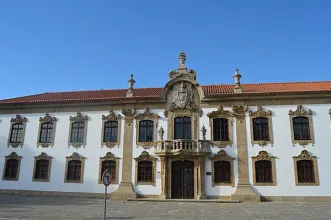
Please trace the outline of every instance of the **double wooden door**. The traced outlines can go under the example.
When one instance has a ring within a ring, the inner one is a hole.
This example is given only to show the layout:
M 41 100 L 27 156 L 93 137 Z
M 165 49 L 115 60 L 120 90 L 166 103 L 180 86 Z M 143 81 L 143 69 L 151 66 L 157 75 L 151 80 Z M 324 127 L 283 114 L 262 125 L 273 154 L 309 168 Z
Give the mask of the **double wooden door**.
M 194 197 L 194 162 L 185 160 L 183 161 L 173 161 L 172 164 L 172 177 L 171 198 L 178 199 L 193 199 Z

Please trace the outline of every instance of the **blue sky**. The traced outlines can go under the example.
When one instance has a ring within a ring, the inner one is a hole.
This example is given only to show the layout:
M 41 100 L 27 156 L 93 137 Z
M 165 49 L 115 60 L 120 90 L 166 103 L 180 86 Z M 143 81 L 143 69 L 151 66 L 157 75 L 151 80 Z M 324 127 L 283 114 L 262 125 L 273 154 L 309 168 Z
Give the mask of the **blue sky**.
M 58 0 L 54 1 L 36 0 L 0 0 L 0 72 L 1 76 L 0 99 L 46 92 L 122 88 L 126 88 L 129 76 L 132 72 L 136 81 L 135 87 L 162 87 L 167 83 L 169 71 L 178 67 L 178 52 L 183 49 L 187 55 L 187 66 L 197 71 L 197 78 L 200 84 L 233 84 L 233 72 L 238 68 L 243 76 L 242 83 L 276 82 L 289 81 L 313 81 L 330 80 L 331 22 L 331 1 L 285 0 L 240 0 L 227 1 L 169 0 L 165 1 L 147 0 L 99 0 L 95 1 L 73 0 Z

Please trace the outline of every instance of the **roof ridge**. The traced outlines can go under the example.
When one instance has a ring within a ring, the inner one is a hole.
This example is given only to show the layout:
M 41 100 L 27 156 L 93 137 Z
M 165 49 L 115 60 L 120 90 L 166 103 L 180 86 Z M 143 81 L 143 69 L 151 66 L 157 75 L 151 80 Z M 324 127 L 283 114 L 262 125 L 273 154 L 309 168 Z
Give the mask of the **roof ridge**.
M 66 93 L 83 92 L 91 92 L 98 91 L 96 92 L 103 91 L 119 91 L 126 90 L 124 91 L 128 90 L 125 88 L 120 89 L 99 89 L 83 90 L 78 90 L 66 91 L 50 92 L 46 92 L 41 94 L 52 94 L 57 93 L 55 94 L 62 93 Z M 161 89 L 164 87 L 142 87 L 138 88 L 134 88 L 134 90 L 145 89 Z M 40 95 L 39 93 L 38 95 Z

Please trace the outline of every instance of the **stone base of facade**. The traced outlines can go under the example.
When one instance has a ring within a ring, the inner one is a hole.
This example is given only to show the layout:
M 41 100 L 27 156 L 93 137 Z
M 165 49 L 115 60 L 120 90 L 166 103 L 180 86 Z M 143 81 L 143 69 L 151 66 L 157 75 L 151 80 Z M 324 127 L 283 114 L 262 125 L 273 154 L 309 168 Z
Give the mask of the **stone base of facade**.
M 241 202 L 247 202 L 258 203 L 261 201 L 260 196 L 256 195 L 256 194 L 252 189 L 251 185 L 249 184 L 238 184 L 237 188 L 235 193 L 231 195 L 231 200 L 238 200 Z
M 331 202 L 331 196 L 261 196 L 261 202 Z
M 133 199 L 137 198 L 137 193 L 133 191 L 133 186 L 132 182 L 121 182 L 117 190 L 114 192 L 110 194 L 110 199 L 115 200 L 124 200 Z
M 66 197 L 85 198 L 104 198 L 104 193 L 94 193 L 74 192 L 67 192 L 51 191 L 47 191 L 27 190 L 20 190 L 4 189 L 0 189 L 0 194 L 20 195 L 35 196 L 47 196 L 62 197 Z

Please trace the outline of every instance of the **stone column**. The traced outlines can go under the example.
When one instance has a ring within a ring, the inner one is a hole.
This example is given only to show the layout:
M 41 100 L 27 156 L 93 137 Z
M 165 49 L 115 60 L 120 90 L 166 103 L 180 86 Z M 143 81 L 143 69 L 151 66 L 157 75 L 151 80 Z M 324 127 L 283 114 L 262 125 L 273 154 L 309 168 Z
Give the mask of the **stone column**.
M 168 189 L 167 185 L 168 171 L 168 169 L 167 171 L 168 167 L 167 164 L 168 162 L 166 157 L 160 157 L 161 161 L 161 183 L 162 189 L 160 197 L 160 199 L 167 199 L 167 190 L 168 192 L 167 187 Z
M 231 195 L 231 200 L 239 200 L 245 202 L 260 202 L 260 196 L 256 195 L 251 186 L 249 182 L 248 156 L 247 145 L 246 117 L 247 106 L 233 106 L 233 111 L 236 118 L 236 126 L 237 146 L 237 150 L 238 172 L 238 184 L 235 193 Z
M 198 160 L 199 165 L 199 169 L 198 174 L 199 174 L 198 179 L 198 194 L 197 199 L 206 199 L 207 197 L 205 193 L 205 174 L 205 158 L 203 157 L 199 157 Z
M 123 149 L 122 172 L 122 180 L 117 190 L 109 195 L 112 200 L 126 200 L 130 198 L 137 198 L 137 194 L 135 193 L 133 189 L 132 178 L 132 164 L 133 156 L 132 158 L 133 138 L 133 117 L 135 113 L 135 109 L 123 109 L 122 112 L 125 117 L 124 132 Z

